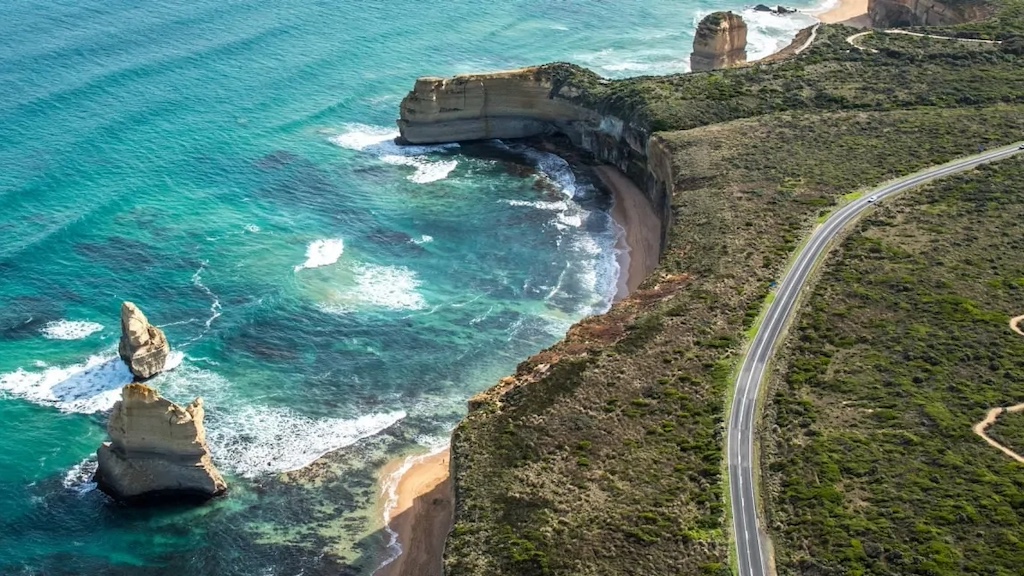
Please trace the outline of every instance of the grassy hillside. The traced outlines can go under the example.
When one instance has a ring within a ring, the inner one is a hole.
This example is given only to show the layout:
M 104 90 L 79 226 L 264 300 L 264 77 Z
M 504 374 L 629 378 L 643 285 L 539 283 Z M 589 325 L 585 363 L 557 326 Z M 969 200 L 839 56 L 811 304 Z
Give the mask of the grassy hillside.
M 1024 216 L 1024 160 L 1018 158 L 949 179 L 880 206 L 828 259 L 782 351 L 766 409 L 763 480 L 768 492 L 768 525 L 774 536 L 779 574 L 1020 575 L 1024 560 L 1024 467 L 976 437 L 971 428 L 992 407 L 1024 401 L 1024 339 L 1008 330 L 1007 319 L 1020 313 L 1024 297 L 1024 239 L 1019 232 Z M 1007 420 L 1006 434 L 1018 438 L 1021 424 Z
M 1013 413 L 1004 413 L 988 431 L 989 436 L 1020 455 L 1024 455 L 1024 413 L 1020 412 Z
M 728 540 L 722 471 L 725 401 L 737 352 L 763 303 L 771 280 L 779 275 L 788 256 L 817 220 L 846 195 L 858 188 L 976 151 L 978 143 L 1010 142 L 1024 132 L 1024 105 L 969 109 L 924 109 L 905 111 L 775 115 L 661 135 L 673 151 L 679 178 L 673 200 L 675 223 L 662 265 L 631 299 L 607 315 L 581 322 L 562 343 L 520 365 L 518 377 L 535 383 L 492 392 L 455 432 L 454 453 L 459 517 L 445 552 L 448 574 L 540 575 L 545 574 L 728 574 Z
M 1024 57 L 996 46 L 883 35 L 867 39 L 872 50 L 859 51 L 844 43 L 852 28 L 824 27 L 814 48 L 792 61 L 717 72 L 605 82 L 583 69 L 560 65 L 553 68 L 578 90 L 577 99 L 654 132 L 672 153 L 676 179 L 672 201 L 673 224 L 661 266 L 632 297 L 606 315 L 580 322 L 563 342 L 521 364 L 516 375 L 473 401 L 476 407 L 454 433 L 453 458 L 458 510 L 444 558 L 449 576 L 499 575 L 729 574 L 729 538 L 723 474 L 724 421 L 736 358 L 786 261 L 819 220 L 858 189 L 992 146 L 1020 140 L 1024 131 Z M 803 525 L 795 512 L 783 517 L 779 507 L 772 528 L 804 530 L 779 542 L 782 558 L 792 564 L 804 540 L 822 537 L 820 525 Z M 972 554 L 967 543 L 936 535 L 935 554 Z M 820 552 L 827 557 L 845 554 L 851 543 L 822 540 Z M 847 574 L 838 564 L 811 574 Z
M 856 109 L 889 110 L 923 106 L 965 106 L 1024 101 L 1024 76 L 1021 72 L 1021 56 L 999 45 L 968 43 L 908 36 L 875 34 L 866 41 L 873 50 L 857 50 L 844 39 L 859 30 L 843 26 L 823 26 L 814 45 L 796 58 L 781 62 L 712 72 L 639 78 L 601 83 L 596 75 L 578 68 L 567 68 L 563 73 L 566 79 L 583 91 L 579 99 L 596 108 L 612 112 L 652 131 L 679 130 L 741 118 L 783 111 L 827 111 Z

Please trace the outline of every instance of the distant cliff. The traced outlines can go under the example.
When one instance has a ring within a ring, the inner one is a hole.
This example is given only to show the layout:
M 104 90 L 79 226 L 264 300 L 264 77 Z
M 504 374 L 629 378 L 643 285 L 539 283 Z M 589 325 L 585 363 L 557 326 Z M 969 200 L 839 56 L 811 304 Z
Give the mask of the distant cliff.
M 942 26 L 956 24 L 983 19 L 986 15 L 985 5 L 981 3 L 938 2 L 934 0 L 869 0 L 868 13 L 873 26 L 883 28 L 917 26 Z
M 746 62 L 747 26 L 741 17 L 731 12 L 714 12 L 703 19 L 696 30 L 691 58 L 691 71 L 704 71 L 730 67 Z
M 452 78 L 426 77 L 417 80 L 412 91 L 401 102 L 399 125 L 402 140 L 412 144 L 528 137 L 557 133 L 564 134 L 577 146 L 590 152 L 602 161 L 616 166 L 643 190 L 662 220 L 662 247 L 669 227 L 669 186 L 674 181 L 670 163 L 660 151 L 658 140 L 646 124 L 632 120 L 628 105 L 615 106 L 595 96 L 609 83 L 589 70 L 570 64 L 558 63 L 510 71 L 456 76 Z

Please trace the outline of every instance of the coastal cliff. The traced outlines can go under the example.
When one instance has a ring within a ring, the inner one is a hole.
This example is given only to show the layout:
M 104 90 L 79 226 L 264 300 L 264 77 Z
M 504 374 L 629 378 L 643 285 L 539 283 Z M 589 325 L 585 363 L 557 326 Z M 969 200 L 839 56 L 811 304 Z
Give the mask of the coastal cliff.
M 932 0 L 869 0 L 868 11 L 872 26 L 883 28 L 914 26 L 943 26 L 979 20 L 986 16 L 984 4 L 943 3 Z
M 705 71 L 735 66 L 746 62 L 747 26 L 741 17 L 731 12 L 713 12 L 702 19 L 696 30 L 691 57 L 691 71 Z
M 590 71 L 575 65 L 557 63 L 496 73 L 464 75 L 448 78 L 426 77 L 417 80 L 412 91 L 402 101 L 398 123 L 401 141 L 418 144 L 503 138 L 519 138 L 558 134 L 565 135 L 574 145 L 591 153 L 600 161 L 613 165 L 626 174 L 642 190 L 661 220 L 661 247 L 665 245 L 671 214 L 669 207 L 670 184 L 674 179 L 671 166 L 649 127 L 631 118 L 627 106 L 616 107 L 600 103 L 594 94 L 608 82 Z

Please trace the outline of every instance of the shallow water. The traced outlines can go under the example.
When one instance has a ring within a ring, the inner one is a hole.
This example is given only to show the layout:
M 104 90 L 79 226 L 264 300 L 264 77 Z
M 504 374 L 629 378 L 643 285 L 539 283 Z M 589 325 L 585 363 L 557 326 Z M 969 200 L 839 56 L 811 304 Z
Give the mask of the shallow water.
M 0 573 L 251 574 L 337 573 L 340 562 L 366 574 L 387 554 L 376 511 L 375 469 L 391 456 L 441 441 L 464 411 L 465 400 L 514 369 L 516 363 L 560 338 L 575 320 L 606 309 L 616 288 L 615 227 L 607 214 L 608 202 L 557 157 L 495 142 L 496 159 L 510 154 L 536 169 L 526 173 L 503 160 L 464 156 L 457 146 L 398 148 L 391 141 L 398 104 L 416 76 L 508 68 L 556 60 L 573 60 L 610 76 L 685 71 L 695 23 L 712 5 L 680 2 L 450 2 L 432 7 L 410 2 L 139 2 L 83 0 L 41 3 L 7 2 L 0 28 L 0 306 L 0 510 Z M 126 510 L 110 504 L 88 481 L 108 410 L 131 375 L 116 358 L 119 304 L 132 299 L 169 335 L 178 365 L 152 384 L 179 403 L 203 395 L 214 458 L 231 483 L 231 495 L 201 509 Z M 770 52 L 808 21 L 757 14 L 751 36 L 752 52 Z

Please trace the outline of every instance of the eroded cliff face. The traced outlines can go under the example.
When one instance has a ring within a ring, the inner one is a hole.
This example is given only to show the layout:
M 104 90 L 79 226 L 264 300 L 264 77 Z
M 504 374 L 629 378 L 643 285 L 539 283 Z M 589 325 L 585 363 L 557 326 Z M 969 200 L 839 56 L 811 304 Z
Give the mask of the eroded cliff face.
M 747 26 L 741 17 L 731 12 L 714 12 L 703 19 L 696 30 L 691 58 L 691 71 L 704 71 L 729 67 L 745 63 L 747 58 L 746 48 L 747 40 Z
M 492 139 L 522 138 L 562 133 L 575 145 L 590 152 L 598 159 L 619 168 L 642 189 L 661 219 L 661 246 L 664 247 L 670 220 L 669 196 L 672 182 L 671 163 L 658 147 L 657 141 L 646 128 L 626 120 L 607 110 L 600 110 L 588 105 L 586 84 L 605 82 L 591 72 L 569 64 L 554 64 L 496 73 L 464 75 L 448 78 L 427 77 L 418 79 L 413 89 L 402 101 L 398 123 L 402 141 L 412 144 L 425 144 Z
M 979 4 L 959 5 L 938 2 L 934 0 L 869 0 L 868 14 L 874 27 L 889 28 L 912 26 L 939 26 L 956 24 L 983 19 L 986 15 L 983 6 Z
M 102 491 L 119 500 L 131 503 L 160 500 L 205 499 L 225 493 L 226 484 L 213 464 L 205 436 L 203 401 L 199 398 L 184 408 L 162 397 L 153 389 L 143 384 L 130 384 L 122 389 L 122 399 L 115 404 L 107 426 L 110 441 L 102 445 L 97 452 L 98 464 L 95 480 Z

